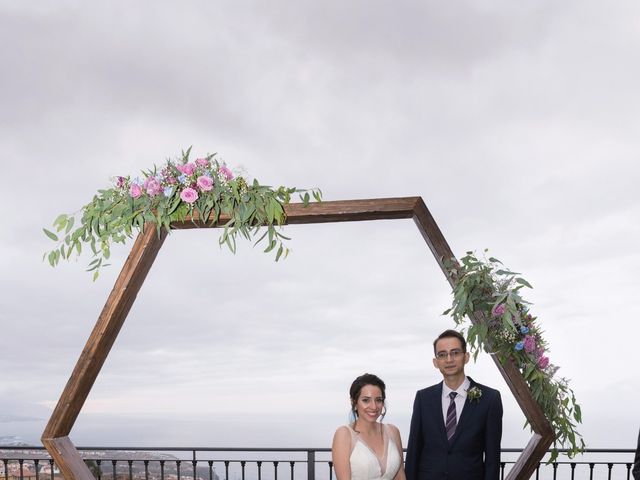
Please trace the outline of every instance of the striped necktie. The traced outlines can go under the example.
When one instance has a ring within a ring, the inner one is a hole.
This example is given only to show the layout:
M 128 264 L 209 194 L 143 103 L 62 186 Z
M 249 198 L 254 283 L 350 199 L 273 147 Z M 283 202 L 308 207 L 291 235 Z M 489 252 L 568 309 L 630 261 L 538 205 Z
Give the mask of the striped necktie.
M 447 415 L 445 425 L 446 432 L 449 443 L 451 443 L 452 438 L 455 432 L 457 421 L 456 409 L 455 398 L 457 396 L 457 392 L 450 392 L 449 395 L 450 399 L 450 403 L 447 411 Z

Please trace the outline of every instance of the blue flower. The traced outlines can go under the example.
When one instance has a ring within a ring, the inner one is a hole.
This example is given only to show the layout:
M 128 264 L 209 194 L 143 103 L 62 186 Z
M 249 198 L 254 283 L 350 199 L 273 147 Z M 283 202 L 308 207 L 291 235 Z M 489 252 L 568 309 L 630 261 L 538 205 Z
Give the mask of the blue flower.
M 163 192 L 165 197 L 170 197 L 173 191 L 173 187 L 168 186 L 166 187 L 165 187 Z
M 519 351 L 523 349 L 524 347 L 524 342 L 522 341 L 515 343 L 515 350 Z
M 186 184 L 187 180 L 187 178 L 185 174 L 181 174 L 178 178 L 178 179 L 182 184 Z
M 523 326 L 520 328 L 520 332 L 523 334 L 525 334 L 529 333 L 529 328 L 525 326 Z

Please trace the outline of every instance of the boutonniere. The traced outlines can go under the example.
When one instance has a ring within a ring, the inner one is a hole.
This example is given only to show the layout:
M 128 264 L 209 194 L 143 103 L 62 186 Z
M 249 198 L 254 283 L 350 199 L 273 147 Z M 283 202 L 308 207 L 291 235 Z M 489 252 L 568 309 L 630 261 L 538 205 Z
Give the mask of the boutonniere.
M 474 386 L 467 391 L 467 396 L 471 402 L 479 402 L 480 399 L 482 395 L 482 390 L 476 386 Z

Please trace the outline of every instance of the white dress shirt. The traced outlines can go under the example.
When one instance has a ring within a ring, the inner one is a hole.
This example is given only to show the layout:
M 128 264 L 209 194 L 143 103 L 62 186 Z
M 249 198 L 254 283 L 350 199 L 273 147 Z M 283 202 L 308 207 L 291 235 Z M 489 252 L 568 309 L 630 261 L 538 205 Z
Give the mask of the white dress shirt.
M 450 392 L 455 391 L 457 394 L 455 398 L 456 410 L 456 423 L 458 423 L 467 397 L 467 391 L 470 386 L 470 380 L 465 375 L 465 379 L 461 385 L 455 390 L 453 390 L 447 386 L 443 380 L 442 399 L 443 420 L 444 418 L 446 422 L 448 408 L 451 400 L 449 396 Z

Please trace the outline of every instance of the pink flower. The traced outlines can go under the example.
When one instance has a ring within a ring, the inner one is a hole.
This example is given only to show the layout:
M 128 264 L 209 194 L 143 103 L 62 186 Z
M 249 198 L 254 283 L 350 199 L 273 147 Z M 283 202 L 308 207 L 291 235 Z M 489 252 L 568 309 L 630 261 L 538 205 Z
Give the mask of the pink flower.
M 198 167 L 207 168 L 210 166 L 210 163 L 208 159 L 204 158 L 199 158 L 197 159 L 196 159 L 195 163 Z
M 218 170 L 219 174 L 223 175 L 227 181 L 233 179 L 233 175 L 231 171 L 225 166 L 227 165 L 221 165 Z
M 535 339 L 534 337 L 530 335 L 526 335 L 524 339 L 524 348 L 527 353 L 529 353 L 533 352 L 536 348 L 536 344 Z
M 504 304 L 499 304 L 495 306 L 492 311 L 492 316 L 496 317 L 501 316 L 504 314 L 506 308 Z
M 202 191 L 209 191 L 212 189 L 213 185 L 213 181 L 210 177 L 206 176 L 202 175 L 204 176 L 199 176 L 197 179 L 197 185 L 200 189 Z
M 151 196 L 156 196 L 160 194 L 163 190 L 159 181 L 153 177 L 148 177 L 145 181 L 144 186 L 147 192 Z
M 142 190 L 141 186 L 133 182 L 130 186 L 129 192 L 131 197 L 135 199 L 139 198 L 142 194 Z
M 176 168 L 182 173 L 188 176 L 192 175 L 196 169 L 196 165 L 190 162 L 183 165 L 176 165 Z
M 537 364 L 539 368 L 543 370 L 547 368 L 549 364 L 549 358 L 543 355 L 538 360 Z
M 195 202 L 198 198 L 198 194 L 196 190 L 190 187 L 186 187 L 180 194 L 180 198 L 185 202 L 191 204 Z

